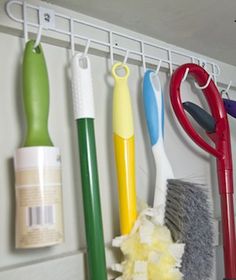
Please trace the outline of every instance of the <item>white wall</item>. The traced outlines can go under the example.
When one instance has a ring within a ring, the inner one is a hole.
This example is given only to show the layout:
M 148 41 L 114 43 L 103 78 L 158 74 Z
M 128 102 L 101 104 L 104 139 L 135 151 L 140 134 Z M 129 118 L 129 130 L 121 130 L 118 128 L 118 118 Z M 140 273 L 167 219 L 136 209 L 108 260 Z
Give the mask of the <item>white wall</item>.
M 75 124 L 73 118 L 72 102 L 69 75 L 69 53 L 66 49 L 47 44 L 43 44 L 49 74 L 51 97 L 49 126 L 51 135 L 55 145 L 61 148 L 63 164 L 63 187 L 65 226 L 65 244 L 51 248 L 34 250 L 14 250 L 14 177 L 12 159 L 15 150 L 22 144 L 25 128 L 21 98 L 22 90 L 21 83 L 22 41 L 17 37 L 0 32 L 0 90 L 1 94 L 0 111 L 0 230 L 0 280 L 21 279 L 71 279 L 85 279 L 83 272 L 83 260 L 82 251 L 85 247 L 85 242 L 80 177 Z M 112 113 L 112 88 L 113 82 L 110 72 L 108 60 L 102 57 L 90 55 L 95 93 L 96 119 L 95 124 L 100 182 L 105 240 L 108 248 L 107 253 L 107 260 L 108 266 L 119 259 L 109 248 L 113 237 L 119 235 L 119 227 L 117 201 L 117 190 L 114 166 L 111 117 Z M 164 73 L 160 73 L 166 104 L 166 150 L 177 178 L 183 178 L 212 185 L 215 202 L 215 216 L 220 217 L 218 200 L 215 168 L 207 154 L 202 151 L 179 129 L 170 110 L 168 94 L 168 85 L 169 77 Z M 130 65 L 131 73 L 129 82 L 133 105 L 136 140 L 136 161 L 137 195 L 151 204 L 154 190 L 155 173 L 148 135 L 145 123 L 141 96 L 142 72 L 139 66 Z M 198 101 L 197 94 L 192 93 L 193 87 L 185 82 L 183 89 L 185 98 Z M 232 130 L 232 140 L 233 154 L 235 155 L 236 137 L 235 120 L 229 119 Z M 217 259 L 217 279 L 223 279 L 222 259 Z

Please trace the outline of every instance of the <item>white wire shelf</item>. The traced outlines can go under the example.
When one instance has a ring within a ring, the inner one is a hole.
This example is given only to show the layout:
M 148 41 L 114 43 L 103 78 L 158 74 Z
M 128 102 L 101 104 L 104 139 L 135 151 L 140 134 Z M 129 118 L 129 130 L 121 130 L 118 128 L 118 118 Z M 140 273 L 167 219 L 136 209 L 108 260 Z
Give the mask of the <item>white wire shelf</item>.
M 66 36 L 73 53 L 76 45 L 85 45 L 86 50 L 87 52 L 89 47 L 100 50 L 101 47 L 103 47 L 113 63 L 116 55 L 125 57 L 124 60 L 126 61 L 130 59 L 137 61 L 142 64 L 144 68 L 148 65 L 151 65 L 160 69 L 160 67 L 167 69 L 171 75 L 176 67 L 184 63 L 195 63 L 201 65 L 206 69 L 216 82 L 221 71 L 219 65 L 212 61 L 205 60 L 205 59 L 163 46 L 159 45 L 119 32 L 85 21 L 59 13 L 54 10 L 52 4 L 49 8 L 30 4 L 25 1 L 15 0 L 11 0 L 6 3 L 6 14 L 13 20 L 23 25 L 25 41 L 28 39 L 28 27 L 33 27 L 39 30 L 40 32 L 45 31 L 55 32 Z M 16 13 L 17 9 L 22 11 Z M 21 17 L 16 16 L 15 14 L 21 15 Z

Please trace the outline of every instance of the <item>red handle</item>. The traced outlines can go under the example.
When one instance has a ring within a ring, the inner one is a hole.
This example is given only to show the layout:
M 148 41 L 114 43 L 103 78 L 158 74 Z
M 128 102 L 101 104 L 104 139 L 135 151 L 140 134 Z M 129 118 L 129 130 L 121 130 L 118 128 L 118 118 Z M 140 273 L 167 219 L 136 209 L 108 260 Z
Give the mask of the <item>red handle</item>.
M 189 69 L 189 73 L 197 82 L 201 86 L 207 83 L 209 76 L 205 69 L 198 65 L 190 63 L 191 64 L 184 64 L 176 70 L 172 76 L 170 86 L 170 97 L 173 108 L 177 118 L 184 129 L 194 142 L 206 151 L 216 157 L 217 161 L 217 166 L 219 190 L 221 197 L 221 204 L 223 233 L 224 253 L 225 273 L 225 277 L 228 279 L 232 279 L 236 278 L 236 245 L 235 228 L 234 215 L 233 192 L 233 182 L 232 161 L 229 126 L 227 116 L 221 96 L 213 80 L 211 80 L 208 86 L 203 91 L 212 115 L 216 122 L 216 131 L 208 135 L 214 143 L 216 147 L 213 147 L 206 142 L 194 129 L 185 112 L 183 107 L 180 92 L 180 86 L 187 69 Z

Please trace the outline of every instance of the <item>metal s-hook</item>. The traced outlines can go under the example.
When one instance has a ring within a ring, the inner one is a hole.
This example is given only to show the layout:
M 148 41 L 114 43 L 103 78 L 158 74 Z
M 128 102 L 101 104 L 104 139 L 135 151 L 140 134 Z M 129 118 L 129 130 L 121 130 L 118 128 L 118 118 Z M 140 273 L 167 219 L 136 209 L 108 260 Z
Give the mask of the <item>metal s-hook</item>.
M 187 78 L 189 72 L 189 68 L 186 68 L 186 70 L 182 80 L 183 83 Z
M 162 60 L 160 59 L 155 72 L 156 75 L 159 73 L 162 62 Z
M 202 90 L 207 88 L 210 83 L 212 78 L 213 78 L 212 74 L 211 75 L 210 73 L 207 81 L 205 85 L 201 86 L 195 82 L 194 83 L 194 84 L 196 88 Z M 204 69 L 205 69 L 207 64 L 205 60 L 201 59 L 199 61 L 199 66 L 200 66 Z
M 91 41 L 89 38 L 87 41 L 86 47 L 85 45 L 85 49 L 83 55 L 86 56 L 87 56 L 90 45 Z
M 27 43 L 29 39 L 28 34 L 28 29 L 27 12 L 27 2 L 25 1 L 23 1 L 23 18 L 24 18 L 23 22 L 24 38 L 25 44 Z M 34 48 L 34 49 L 37 48 L 40 42 L 42 33 L 43 26 L 40 23 L 39 27 L 37 37 L 35 41 Z M 10 15 L 10 5 L 11 4 L 7 5 L 7 10 Z M 19 3 L 19 1 L 12 1 L 15 3 Z M 10 1 L 9 3 L 11 3 Z
M 35 49 L 39 46 L 41 39 L 43 27 L 40 23 L 39 27 L 37 37 L 35 41 L 34 48 Z
M 71 50 L 72 58 L 75 54 L 75 47 L 74 32 L 74 21 L 72 17 L 70 20 L 70 40 Z
M 199 86 L 195 81 L 194 83 L 196 88 L 200 89 L 203 90 L 201 89 L 206 89 L 210 83 L 211 79 L 212 79 L 212 75 L 210 73 L 207 81 L 205 85 L 201 86 Z M 189 72 L 189 68 L 186 68 L 186 70 L 182 80 L 182 82 L 186 80 Z
M 23 19 L 24 17 L 23 25 L 24 33 L 24 37 L 25 45 L 28 41 L 28 32 L 27 17 L 27 4 L 25 0 L 23 3 Z
M 194 83 L 196 88 L 202 90 L 207 88 L 210 83 L 211 79 L 212 79 L 212 75 L 210 73 L 207 81 L 205 85 L 201 86 L 199 86 L 195 81 Z
M 127 48 L 126 52 L 123 62 L 123 64 L 127 64 L 127 62 L 129 54 L 129 50 Z
M 232 81 L 230 81 L 226 89 L 221 90 L 221 95 L 225 94 L 228 99 L 230 100 L 229 94 L 229 90 L 232 84 Z
M 71 33 L 70 31 L 71 34 L 70 35 L 71 51 L 73 57 L 75 54 L 75 43 L 73 24 L 73 19 L 71 19 L 70 29 Z M 89 47 L 90 47 L 91 41 L 90 39 L 87 39 L 87 42 L 85 46 L 84 53 L 83 51 L 82 56 L 86 57 L 88 53 Z
M 141 41 L 141 47 L 142 61 L 143 68 L 144 74 L 146 71 L 146 63 L 145 52 L 144 43 L 145 42 Z

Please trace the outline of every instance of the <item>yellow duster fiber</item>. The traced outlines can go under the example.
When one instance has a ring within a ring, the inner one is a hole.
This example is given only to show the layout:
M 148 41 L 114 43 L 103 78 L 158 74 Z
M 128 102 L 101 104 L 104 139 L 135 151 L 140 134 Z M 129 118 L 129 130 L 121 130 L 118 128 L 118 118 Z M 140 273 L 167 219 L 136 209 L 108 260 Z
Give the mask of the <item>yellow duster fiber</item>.
M 114 265 L 114 270 L 117 270 L 121 272 L 122 276 L 116 279 L 123 280 L 179 280 L 183 279 L 183 276 L 179 269 L 181 265 L 181 259 L 184 252 L 184 244 L 174 243 L 171 237 L 170 231 L 167 227 L 156 224 L 153 218 L 156 214 L 157 210 L 151 208 L 147 208 L 141 212 L 130 234 L 125 236 L 118 237 L 113 240 L 113 246 L 122 248 L 120 249 L 124 255 L 124 261 L 119 265 Z

